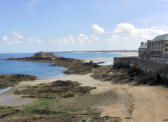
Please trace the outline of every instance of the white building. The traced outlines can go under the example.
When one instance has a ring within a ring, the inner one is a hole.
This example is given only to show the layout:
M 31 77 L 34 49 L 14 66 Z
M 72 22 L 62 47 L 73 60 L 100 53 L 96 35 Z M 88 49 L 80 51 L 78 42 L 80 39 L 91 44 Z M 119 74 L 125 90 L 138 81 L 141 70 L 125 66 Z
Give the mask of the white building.
M 156 37 L 152 40 L 148 40 L 147 43 L 143 43 L 142 41 L 140 48 L 139 49 L 139 57 L 142 58 L 152 59 L 163 60 L 168 59 L 168 34 L 163 34 L 165 35 L 161 35 Z

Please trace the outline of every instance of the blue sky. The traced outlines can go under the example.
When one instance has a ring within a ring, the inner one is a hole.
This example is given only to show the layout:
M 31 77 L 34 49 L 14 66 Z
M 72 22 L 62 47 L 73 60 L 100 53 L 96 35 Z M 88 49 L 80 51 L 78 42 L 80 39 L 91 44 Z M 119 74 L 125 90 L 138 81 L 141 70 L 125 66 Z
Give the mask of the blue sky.
M 145 41 L 145 40 L 154 38 L 156 35 L 163 34 L 168 32 L 168 0 L 0 0 L 0 53 L 9 52 L 26 52 L 49 51 L 59 51 L 82 50 L 105 50 L 128 49 L 137 49 L 139 45 L 140 41 Z

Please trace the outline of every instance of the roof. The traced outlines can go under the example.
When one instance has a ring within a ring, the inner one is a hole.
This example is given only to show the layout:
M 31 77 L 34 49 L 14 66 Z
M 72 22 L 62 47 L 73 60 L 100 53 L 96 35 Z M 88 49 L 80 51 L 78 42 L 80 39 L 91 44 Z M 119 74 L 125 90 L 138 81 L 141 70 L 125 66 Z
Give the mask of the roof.
M 147 48 L 147 44 L 145 43 L 141 43 L 140 47 L 138 48 Z
M 165 35 L 160 35 L 155 37 L 152 41 L 159 41 L 164 40 L 168 40 L 168 34 L 163 34 Z

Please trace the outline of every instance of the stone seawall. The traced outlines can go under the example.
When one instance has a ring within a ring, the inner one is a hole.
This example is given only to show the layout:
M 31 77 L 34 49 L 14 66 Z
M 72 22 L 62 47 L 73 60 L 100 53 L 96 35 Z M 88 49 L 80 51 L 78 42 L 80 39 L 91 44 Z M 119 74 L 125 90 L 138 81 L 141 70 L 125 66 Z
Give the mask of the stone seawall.
M 125 67 L 126 68 L 132 66 L 137 66 L 141 68 L 141 70 L 143 70 L 145 72 L 153 72 L 158 74 L 163 77 L 168 79 L 168 65 L 167 63 L 159 62 L 151 60 L 147 60 L 141 59 L 137 57 L 115 57 L 114 60 L 114 67 L 118 68 L 123 67 L 121 68 Z

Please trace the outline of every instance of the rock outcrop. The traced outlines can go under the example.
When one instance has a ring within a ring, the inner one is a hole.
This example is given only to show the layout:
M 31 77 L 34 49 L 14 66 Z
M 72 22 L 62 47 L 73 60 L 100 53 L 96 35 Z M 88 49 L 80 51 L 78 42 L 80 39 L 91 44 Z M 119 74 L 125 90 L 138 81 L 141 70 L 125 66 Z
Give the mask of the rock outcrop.
M 94 87 L 80 86 L 80 84 L 76 82 L 68 81 L 64 81 L 58 80 L 51 83 L 47 84 L 40 84 L 36 86 L 28 86 L 24 88 L 18 89 L 13 93 L 18 94 L 20 94 L 24 96 L 24 97 L 39 98 L 57 98 L 55 97 L 65 98 L 74 97 L 75 95 L 79 95 L 88 93 L 91 90 L 96 88 Z
M 22 61 L 26 61 L 39 62 L 48 63 L 52 64 L 49 66 L 57 66 L 55 65 L 62 66 L 68 68 L 64 73 L 71 74 L 86 74 L 92 72 L 92 70 L 99 67 L 99 65 L 95 63 L 92 62 L 86 63 L 81 60 L 77 59 L 69 58 L 60 57 L 53 54 L 55 53 L 51 53 L 39 52 L 40 53 L 35 53 L 35 55 L 30 57 L 20 58 L 10 58 L 6 60 Z
M 42 52 L 38 52 L 34 54 L 35 55 L 30 58 L 54 58 L 59 57 L 53 54 L 55 53 L 50 53 Z
M 13 86 L 18 83 L 22 81 L 27 81 L 34 80 L 38 79 L 34 76 L 29 75 L 17 74 L 9 75 L 5 74 L 7 75 L 0 75 L 0 88 L 4 88 L 8 87 Z

